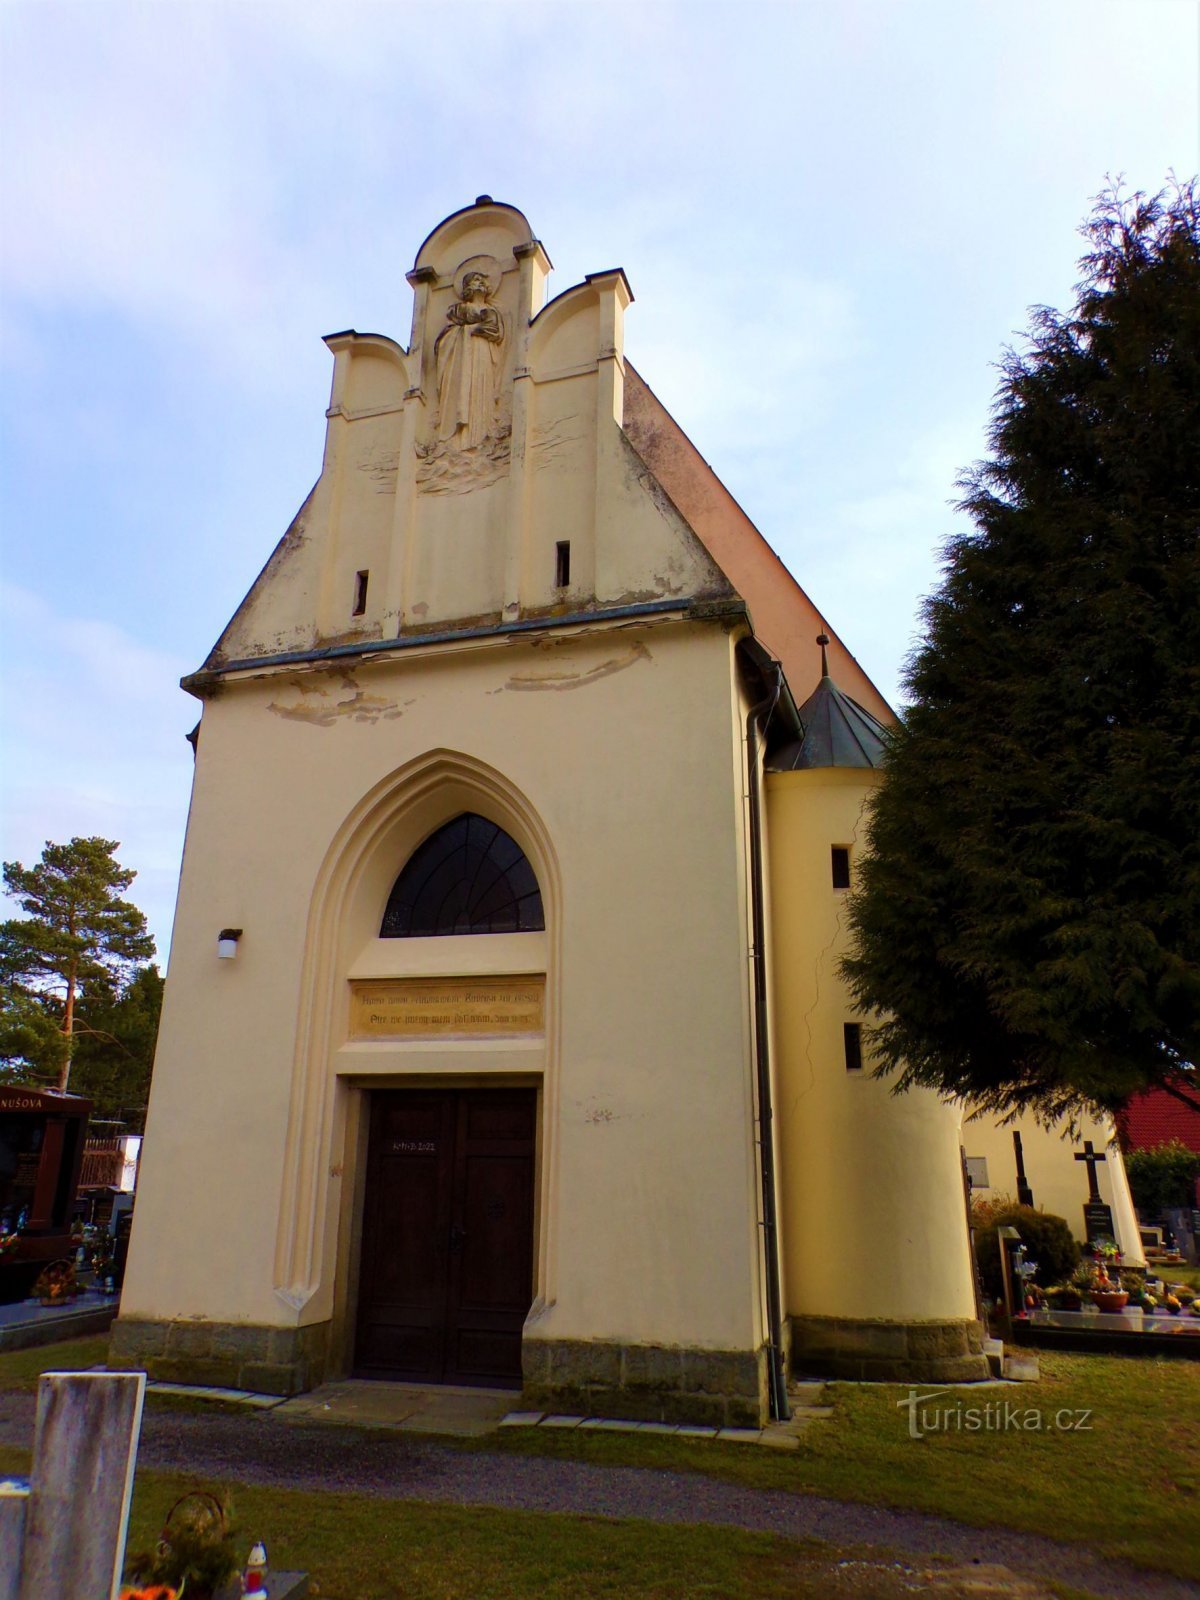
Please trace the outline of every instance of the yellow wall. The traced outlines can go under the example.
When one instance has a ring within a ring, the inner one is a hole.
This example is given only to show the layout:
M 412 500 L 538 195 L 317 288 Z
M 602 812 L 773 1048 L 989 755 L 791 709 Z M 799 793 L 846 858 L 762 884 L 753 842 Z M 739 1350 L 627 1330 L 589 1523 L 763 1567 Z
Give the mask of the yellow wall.
M 1117 1242 L 1130 1265 L 1145 1264 L 1138 1226 L 1121 1154 L 1112 1122 L 1081 1117 L 1076 1133 L 1067 1135 L 1063 1125 L 1048 1129 L 1027 1116 L 1007 1125 L 998 1125 L 993 1117 L 966 1115 L 962 1124 L 962 1144 L 966 1155 L 987 1158 L 989 1189 L 977 1191 L 983 1199 L 1005 1195 L 1017 1199 L 1017 1183 L 1013 1130 L 1021 1133 L 1025 1171 L 1036 1207 L 1064 1218 L 1081 1243 L 1085 1238 L 1083 1207 L 1089 1195 L 1086 1166 L 1073 1158 L 1087 1140 L 1107 1158 L 1096 1169 L 1101 1198 L 1112 1210 Z
M 843 909 L 846 893 L 832 888 L 831 847 L 851 846 L 851 872 L 861 845 L 863 808 L 877 773 L 858 769 L 817 769 L 768 775 L 767 793 L 772 909 L 772 982 L 777 1123 L 780 1155 L 786 1307 L 789 1314 L 903 1322 L 975 1317 L 956 1111 L 923 1090 L 896 1096 L 871 1076 L 869 1055 L 858 1074 L 845 1069 L 843 1023 L 856 1020 L 835 964 L 846 949 Z
M 720 625 L 671 620 L 627 630 L 406 654 L 353 669 L 264 673 L 227 686 L 204 716 L 123 1314 L 132 1318 L 194 1317 L 285 1325 L 330 1317 L 354 1210 L 342 1200 L 355 1178 L 353 1086 L 413 1080 L 422 1074 L 519 1075 L 544 1083 L 537 1334 L 737 1348 L 761 1342 L 744 912 L 744 849 L 731 635 Z M 381 941 L 376 936 L 389 889 L 408 854 L 434 826 L 466 808 L 495 817 L 526 847 L 547 899 L 546 935 Z M 347 1044 L 348 976 L 525 969 L 548 971 L 547 1034 L 495 1043 Z M 235 962 L 216 959 L 216 934 L 226 925 L 245 929 Z

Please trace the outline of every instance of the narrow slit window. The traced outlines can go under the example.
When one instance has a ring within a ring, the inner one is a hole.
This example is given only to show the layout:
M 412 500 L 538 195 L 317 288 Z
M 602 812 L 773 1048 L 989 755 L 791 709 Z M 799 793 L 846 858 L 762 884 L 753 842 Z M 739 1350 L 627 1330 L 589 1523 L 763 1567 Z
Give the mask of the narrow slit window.
M 843 1024 L 845 1060 L 846 1070 L 850 1072 L 856 1072 L 862 1069 L 861 1025 L 857 1023 L 847 1023 Z
M 831 855 L 832 869 L 832 884 L 835 889 L 848 889 L 850 885 L 850 852 L 848 847 L 833 846 Z
M 564 588 L 570 584 L 570 541 L 558 541 L 556 545 L 555 570 L 555 587 Z
M 354 601 L 352 612 L 353 616 L 362 616 L 365 612 L 369 578 L 369 570 L 361 570 L 356 573 L 354 592 Z

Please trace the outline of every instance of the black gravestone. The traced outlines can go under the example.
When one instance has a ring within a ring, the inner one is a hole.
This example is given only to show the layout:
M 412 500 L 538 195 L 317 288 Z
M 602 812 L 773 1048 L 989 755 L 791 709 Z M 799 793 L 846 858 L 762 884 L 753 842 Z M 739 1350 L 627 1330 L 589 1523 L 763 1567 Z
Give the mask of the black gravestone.
M 1088 1201 L 1084 1206 L 1085 1227 L 1087 1242 L 1092 1244 L 1102 1240 L 1115 1240 L 1115 1233 L 1111 1208 L 1101 1200 Z

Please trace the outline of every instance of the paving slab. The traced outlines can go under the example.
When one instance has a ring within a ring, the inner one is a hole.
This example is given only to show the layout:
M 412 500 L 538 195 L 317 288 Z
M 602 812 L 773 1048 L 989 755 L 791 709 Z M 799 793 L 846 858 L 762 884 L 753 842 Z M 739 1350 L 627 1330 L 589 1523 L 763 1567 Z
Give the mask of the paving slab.
M 578 1416 L 573 1416 L 552 1414 L 545 1417 L 539 1425 L 544 1428 L 577 1428 L 584 1419 Z
M 147 1393 L 235 1403 L 253 1408 L 274 1409 L 286 1403 L 284 1397 L 215 1386 L 188 1385 L 154 1380 L 147 1383 Z
M 274 1414 L 286 1420 L 397 1429 L 402 1431 L 474 1437 L 493 1431 L 511 1408 L 512 1391 L 453 1386 L 423 1387 L 419 1385 L 358 1380 L 344 1380 L 326 1384 L 306 1394 L 289 1399 L 274 1408 Z
M 726 1441 L 757 1444 L 761 1441 L 762 1429 L 728 1427 L 718 1430 L 717 1439 Z
M 310 1594 L 308 1573 L 268 1569 L 267 1592 L 270 1600 L 303 1600 Z M 216 1600 L 242 1600 L 243 1592 L 240 1575 L 216 1591 Z
M 520 1426 L 535 1426 L 542 1421 L 545 1413 L 534 1411 L 521 1412 L 513 1411 L 501 1418 L 499 1426 L 503 1427 Z
M 1004 1359 L 1003 1368 L 1003 1376 L 1012 1382 L 1022 1383 L 1039 1381 L 1040 1373 L 1036 1357 L 1027 1357 L 1009 1356 Z

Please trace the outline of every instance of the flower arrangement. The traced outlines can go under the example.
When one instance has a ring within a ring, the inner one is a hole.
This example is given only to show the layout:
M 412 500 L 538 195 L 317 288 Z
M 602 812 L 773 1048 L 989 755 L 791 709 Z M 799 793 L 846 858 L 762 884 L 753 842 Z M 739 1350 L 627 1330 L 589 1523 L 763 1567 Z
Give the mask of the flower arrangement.
M 1115 1241 L 1108 1239 L 1099 1239 L 1092 1242 L 1091 1253 L 1094 1266 L 1094 1278 L 1090 1295 L 1101 1311 L 1110 1313 L 1120 1311 L 1128 1304 L 1129 1293 L 1122 1288 L 1119 1270 L 1123 1257 Z
M 66 1259 L 50 1262 L 43 1270 L 33 1285 L 33 1296 L 45 1304 L 56 1304 L 72 1298 L 78 1289 L 74 1262 Z
M 14 1229 L 8 1232 L 0 1233 L 0 1262 L 15 1254 L 21 1238 L 20 1229 Z
M 227 1496 L 196 1490 L 181 1496 L 169 1510 L 155 1551 L 135 1555 L 129 1562 L 129 1574 L 137 1581 L 150 1583 L 152 1595 L 155 1585 L 178 1591 L 178 1600 L 206 1600 L 241 1570 L 234 1544 L 235 1532 L 231 1518 L 231 1506 Z

